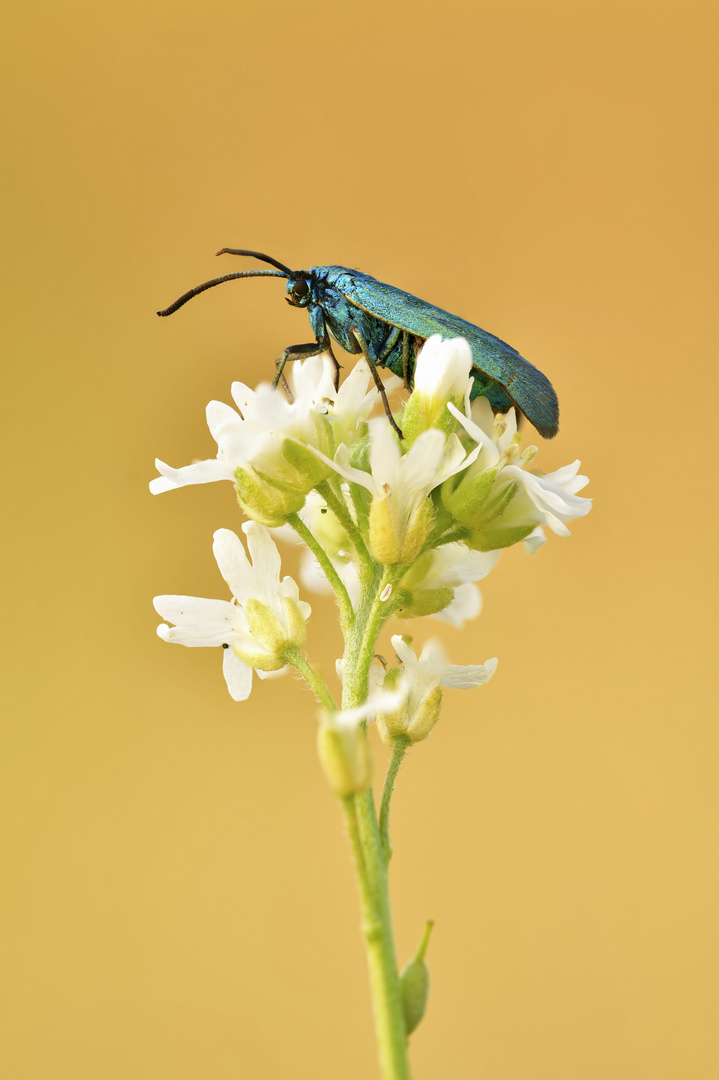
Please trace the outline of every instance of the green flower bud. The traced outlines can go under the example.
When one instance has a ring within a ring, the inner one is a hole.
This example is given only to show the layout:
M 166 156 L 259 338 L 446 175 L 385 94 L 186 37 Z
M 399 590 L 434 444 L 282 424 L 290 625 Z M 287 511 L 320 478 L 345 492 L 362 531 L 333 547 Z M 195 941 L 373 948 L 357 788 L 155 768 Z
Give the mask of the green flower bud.
M 376 727 L 381 739 L 386 746 L 393 747 L 395 738 L 399 735 L 405 734 L 406 728 L 406 714 L 404 705 L 394 713 L 378 713 L 376 717 Z M 395 690 L 402 675 L 402 668 L 393 666 L 386 674 L 383 684 L 383 690 Z
M 366 731 L 360 725 L 340 726 L 333 724 L 331 716 L 327 715 L 321 722 L 318 733 L 318 752 L 322 766 L 330 786 L 338 797 L 343 798 L 365 791 L 369 788 L 371 780 L 371 761 Z
M 497 474 L 497 469 L 490 469 L 465 476 L 457 481 L 456 477 L 449 478 L 442 486 L 441 493 L 442 502 L 455 520 L 471 526 L 479 524 L 483 519 L 484 511 L 493 489 Z
M 451 603 L 454 597 L 454 589 L 447 587 L 436 587 L 425 589 L 419 589 L 414 592 L 404 589 L 400 589 L 393 614 L 400 619 L 416 618 L 435 614 L 443 610 Z
M 232 645 L 233 650 L 242 661 L 254 669 L 267 672 L 279 670 L 285 666 L 286 661 L 280 656 L 268 653 L 258 648 L 235 641 Z
M 519 482 L 513 481 L 500 488 L 495 496 L 490 500 L 485 509 L 485 515 L 482 522 L 476 525 L 487 524 L 493 521 L 505 512 L 511 502 L 517 494 L 519 490 Z
M 297 604 L 292 598 L 282 597 L 282 604 L 284 621 L 280 620 L 266 604 L 254 598 L 246 602 L 244 609 L 252 636 L 257 647 L 240 642 L 234 644 L 235 652 L 244 662 L 257 669 L 265 671 L 279 670 L 286 662 L 286 652 L 288 648 L 302 648 L 306 641 L 307 632 L 305 621 Z
M 253 638 L 268 651 L 279 655 L 287 642 L 286 630 L 277 617 L 265 603 L 256 599 L 249 599 L 245 605 L 245 612 Z
M 446 398 L 429 395 L 424 391 L 415 389 L 411 395 L 404 410 L 402 422 L 403 441 L 407 450 L 423 431 L 435 428 L 449 435 L 457 429 L 457 423 L 447 407 L 448 401 L 460 409 L 462 404 L 453 397 Z
M 428 735 L 440 717 L 442 702 L 442 690 L 438 685 L 421 703 L 419 707 L 411 718 L 406 730 L 411 742 L 415 743 L 424 740 Z
M 349 463 L 352 467 L 367 473 L 371 473 L 371 469 L 369 457 L 370 445 L 370 439 L 368 434 L 364 433 L 363 435 L 354 440 L 350 448 L 349 457 Z
M 508 526 L 503 527 L 498 523 L 484 528 L 472 530 L 464 541 L 470 548 L 480 551 L 490 551 L 497 550 L 511 546 L 524 540 L 536 528 L 536 524 Z
M 327 465 L 307 446 L 295 440 L 288 438 L 283 441 L 282 450 L 285 459 L 297 474 L 296 486 L 301 487 L 306 493 L 329 476 L 333 470 Z
M 406 1034 L 410 1035 L 416 1028 L 425 1014 L 429 990 L 429 972 L 424 957 L 434 922 L 428 921 L 419 950 L 414 958 L 407 963 L 400 974 L 400 993 L 402 1001 L 405 1023 Z
M 434 508 L 430 499 L 423 499 L 411 510 L 408 521 L 397 524 L 389 502 L 393 496 L 389 493 L 378 498 L 373 498 L 370 511 L 369 534 L 370 544 L 374 558 L 383 565 L 406 565 L 412 562 L 419 553 L 429 534 L 434 518 Z
M 238 502 L 248 517 L 269 528 L 278 527 L 286 523 L 288 514 L 297 512 L 303 507 L 305 500 L 305 492 L 296 488 L 292 490 L 282 490 L 250 468 L 238 467 L 235 472 L 236 491 Z

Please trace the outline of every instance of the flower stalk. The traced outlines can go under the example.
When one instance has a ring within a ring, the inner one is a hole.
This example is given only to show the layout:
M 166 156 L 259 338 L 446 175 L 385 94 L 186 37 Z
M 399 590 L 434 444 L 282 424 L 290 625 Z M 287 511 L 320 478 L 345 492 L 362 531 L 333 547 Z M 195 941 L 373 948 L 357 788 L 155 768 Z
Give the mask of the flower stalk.
M 496 566 L 503 548 L 522 542 L 531 554 L 547 540 L 543 528 L 568 536 L 567 522 L 588 513 L 591 502 L 577 494 L 587 481 L 577 474 L 579 462 L 548 474 L 529 470 L 537 448 L 520 451 L 514 411 L 495 417 L 486 397 L 472 399 L 471 350 L 464 341 L 430 338 L 417 359 L 414 388 L 402 415 L 403 440 L 397 437 L 398 424 L 379 413 L 380 395 L 366 361 L 360 361 L 337 389 L 331 359 L 319 355 L 293 365 L 291 400 L 263 384 L 255 390 L 236 382 L 231 389 L 236 408 L 214 401 L 207 408 L 207 421 L 218 447 L 217 458 L 174 469 L 158 460 L 152 493 L 219 480 L 230 481 L 247 520 L 242 526 L 245 541 L 225 528 L 215 532 L 213 551 L 232 599 L 217 600 L 171 595 L 155 597 L 161 639 L 187 646 L 222 647 L 223 673 L 232 698 L 245 701 L 255 680 L 296 670 L 319 702 L 318 755 L 328 784 L 342 805 L 357 880 L 382 1080 L 410 1080 L 406 1040 L 424 1016 L 429 985 L 425 954 L 431 923 L 416 956 L 398 972 L 389 893 L 390 809 L 401 766 L 409 746 L 426 740 L 440 720 L 444 688 L 470 689 L 487 683 L 497 669 L 496 657 L 474 665 L 451 665 L 440 642 L 430 639 L 416 655 L 409 635 L 391 637 L 396 662 L 389 663 L 376 652 L 386 622 L 436 617 L 458 628 L 481 611 L 478 582 Z M 337 669 L 342 685 L 340 699 L 307 654 L 311 610 L 291 576 L 280 577 L 281 557 L 273 536 L 302 544 L 300 580 L 304 588 L 336 597 L 343 648 Z M 391 754 L 378 811 L 373 790 L 368 724 L 372 721 Z

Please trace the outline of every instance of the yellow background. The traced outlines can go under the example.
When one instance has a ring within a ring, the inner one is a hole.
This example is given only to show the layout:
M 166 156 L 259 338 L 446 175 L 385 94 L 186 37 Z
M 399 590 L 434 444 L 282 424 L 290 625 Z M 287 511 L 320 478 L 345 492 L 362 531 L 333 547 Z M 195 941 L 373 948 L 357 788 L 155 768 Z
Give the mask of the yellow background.
M 261 685 L 244 706 L 229 700 L 215 651 L 170 648 L 155 637 L 154 593 L 225 594 L 210 552 L 213 529 L 240 526 L 229 484 L 149 496 L 155 454 L 176 466 L 214 453 L 203 411 L 211 397 L 227 401 L 232 379 L 260 380 L 284 345 L 308 339 L 305 316 L 285 306 L 281 281 L 243 281 L 207 294 L 168 321 L 153 314 L 190 286 L 240 263 L 211 257 L 223 244 L 262 249 L 291 265 L 353 265 L 462 315 L 507 339 L 552 379 L 563 407 L 560 437 L 540 449 L 546 470 L 582 457 L 596 509 L 532 558 L 510 551 L 485 584 L 483 616 L 460 633 L 430 621 L 415 628 L 419 644 L 439 628 L 457 663 L 501 658 L 493 684 L 470 693 L 448 692 L 442 724 L 404 766 L 395 802 L 392 883 L 400 958 L 412 952 L 426 917 L 438 920 L 429 955 L 434 983 L 429 1013 L 412 1042 L 415 1079 L 492 1077 L 501 1080 L 713 1080 L 719 1069 L 713 1022 L 716 1008 L 715 604 L 710 594 L 718 540 L 713 428 L 716 420 L 716 4 L 695 2 L 284 2 L 131 0 L 14 4 L 2 31 L 7 112 L 3 137 L 4 403 L 4 690 L 9 690 L 2 787 L 5 838 L 2 1077 L 11 1080 L 364 1079 L 375 1075 L 374 1048 L 354 886 L 339 813 L 315 762 L 313 701 L 294 679 Z M 315 599 L 309 647 L 328 671 L 337 652 L 332 605 Z

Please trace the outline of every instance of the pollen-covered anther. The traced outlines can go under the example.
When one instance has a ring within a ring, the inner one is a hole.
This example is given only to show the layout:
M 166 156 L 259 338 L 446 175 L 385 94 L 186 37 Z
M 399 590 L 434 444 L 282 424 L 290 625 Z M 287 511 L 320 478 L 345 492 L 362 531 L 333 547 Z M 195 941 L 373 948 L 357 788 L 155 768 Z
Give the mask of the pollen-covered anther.
M 519 456 L 520 453 L 518 443 L 512 442 L 505 449 L 502 453 L 499 460 L 498 467 L 500 469 L 513 463 Z

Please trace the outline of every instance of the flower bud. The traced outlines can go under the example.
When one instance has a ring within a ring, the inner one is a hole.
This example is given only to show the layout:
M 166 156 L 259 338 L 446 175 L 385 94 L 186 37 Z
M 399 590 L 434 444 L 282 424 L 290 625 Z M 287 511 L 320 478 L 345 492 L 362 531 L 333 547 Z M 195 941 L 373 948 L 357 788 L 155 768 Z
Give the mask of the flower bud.
M 476 522 L 464 542 L 473 550 L 488 551 L 496 550 L 514 545 L 527 537 L 537 525 L 537 521 L 533 514 L 528 518 L 521 499 L 514 501 L 519 492 L 519 484 L 514 481 L 501 486 L 499 491 L 486 505 L 482 519 Z
M 527 525 L 502 526 L 500 522 L 483 528 L 471 530 L 463 542 L 473 550 L 489 552 L 509 547 L 522 541 L 532 533 L 535 527 L 534 523 Z
M 286 663 L 286 649 L 291 648 L 302 648 L 306 641 L 307 632 L 306 623 L 296 602 L 291 597 L 283 597 L 281 601 L 283 614 L 282 620 L 267 605 L 258 599 L 251 599 L 247 601 L 244 608 L 251 635 L 251 642 L 240 640 L 235 642 L 233 646 L 238 657 L 254 668 L 263 671 L 272 671 L 281 669 Z
M 322 766 L 330 786 L 338 797 L 343 798 L 368 790 L 371 780 L 371 761 L 366 731 L 358 724 L 338 724 L 333 721 L 332 714 L 326 713 L 321 721 L 318 733 L 318 752 Z
M 429 971 L 424 959 L 429 939 L 434 923 L 428 920 L 421 944 L 415 957 L 408 962 L 402 970 L 399 977 L 400 983 L 400 992 L 404 1014 L 406 1035 L 410 1035 L 416 1028 L 425 1014 L 429 990 Z
M 449 435 L 456 429 L 456 423 L 447 406 L 450 400 L 455 407 L 461 407 L 462 401 L 452 396 L 433 396 L 416 388 L 411 395 L 403 412 L 402 421 L 403 440 L 408 449 L 422 432 L 434 428 L 438 429 Z
M 288 514 L 297 512 L 303 507 L 305 500 L 305 491 L 297 489 L 282 490 L 269 480 L 261 476 L 251 467 L 238 467 L 235 472 L 236 491 L 238 502 L 248 517 L 269 528 L 278 527 L 286 523 Z
M 461 476 L 457 482 L 457 477 L 452 477 L 442 485 L 441 496 L 443 504 L 456 521 L 472 526 L 483 520 L 485 507 L 492 493 L 498 470 L 494 468 L 474 473 L 470 469 L 467 475 Z
M 428 735 L 440 717 L 442 702 L 442 690 L 438 685 L 431 693 L 424 698 L 407 725 L 406 732 L 412 743 L 424 740 Z
M 349 463 L 352 467 L 367 473 L 371 473 L 370 457 L 370 436 L 365 432 L 352 443 L 349 453 Z
M 397 521 L 391 503 L 392 493 L 388 490 L 382 496 L 373 498 L 370 511 L 369 538 L 373 556 L 381 565 L 406 565 L 412 562 L 419 553 L 429 534 L 434 518 L 434 508 L 431 500 L 423 498 Z
M 283 441 L 282 450 L 284 458 L 297 474 L 296 485 L 306 493 L 323 481 L 332 473 L 332 469 L 313 452 L 309 447 L 293 439 L 287 438 Z
M 387 746 L 392 747 L 396 736 L 406 734 L 406 718 L 405 703 L 403 702 L 395 712 L 380 713 L 376 714 L 376 726 L 381 739 Z M 394 667 L 389 669 L 384 679 L 383 689 L 393 691 L 399 684 L 402 677 L 402 668 Z
M 449 587 L 433 587 L 425 589 L 420 588 L 415 591 L 400 589 L 393 615 L 400 619 L 408 619 L 432 615 L 444 610 L 452 601 L 454 597 L 454 589 Z
M 407 736 L 410 743 L 422 741 L 426 738 L 438 720 L 441 712 L 442 700 L 442 689 L 437 686 L 418 702 L 407 699 L 399 709 L 393 712 L 377 715 L 376 722 L 378 732 L 385 745 L 392 747 L 396 738 L 401 735 Z M 384 687 L 390 689 L 394 687 L 402 676 L 402 668 L 391 668 L 385 679 Z
M 405 443 L 408 448 L 422 432 L 435 428 L 449 434 L 455 430 L 456 422 L 446 406 L 450 401 L 456 407 L 461 407 L 467 387 L 472 363 L 472 353 L 469 344 L 463 340 L 442 341 L 439 335 L 435 335 L 426 341 L 417 359 L 414 374 L 414 389 L 405 408 L 402 420 L 402 427 Z

